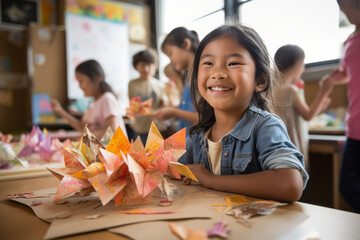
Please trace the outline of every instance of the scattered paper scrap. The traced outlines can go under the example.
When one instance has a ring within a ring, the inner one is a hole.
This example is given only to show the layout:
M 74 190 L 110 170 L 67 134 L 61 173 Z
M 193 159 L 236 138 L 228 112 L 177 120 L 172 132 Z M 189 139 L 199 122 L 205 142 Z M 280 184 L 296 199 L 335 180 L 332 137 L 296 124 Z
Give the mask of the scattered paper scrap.
M 207 235 L 210 237 L 217 236 L 225 239 L 229 237 L 229 232 L 230 234 L 231 230 L 226 230 L 227 223 L 222 222 L 218 222 L 214 224 L 214 228 L 210 230 L 207 231 Z
M 179 224 L 173 223 L 169 223 L 169 226 L 173 234 L 174 234 L 180 238 L 182 240 L 208 240 L 207 233 L 205 230 L 195 230 L 191 229 Z
M 248 219 L 256 215 L 268 215 L 274 212 L 275 211 L 277 206 L 282 206 L 287 204 L 285 203 L 281 203 L 273 201 L 267 201 L 264 200 L 260 201 L 254 201 L 248 204 L 244 204 L 238 205 L 233 206 L 226 214 L 234 216 L 235 218 L 239 218 Z

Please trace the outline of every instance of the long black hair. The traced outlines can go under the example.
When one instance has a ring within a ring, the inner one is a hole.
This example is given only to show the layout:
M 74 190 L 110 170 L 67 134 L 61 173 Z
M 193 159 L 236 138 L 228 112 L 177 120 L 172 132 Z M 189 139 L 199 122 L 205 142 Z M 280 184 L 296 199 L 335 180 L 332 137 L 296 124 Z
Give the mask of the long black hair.
M 261 92 L 254 92 L 251 102 L 257 107 L 263 110 L 269 111 L 274 110 L 271 101 L 267 98 L 272 96 L 272 86 L 274 79 L 274 74 L 272 69 L 271 58 L 264 43 L 259 35 L 251 28 L 237 24 L 228 25 L 224 25 L 217 28 L 204 37 L 204 38 L 200 43 L 196 51 L 194 59 L 194 63 L 191 76 L 191 92 L 193 103 L 199 114 L 199 122 L 190 129 L 190 134 L 200 131 L 207 131 L 216 121 L 213 107 L 202 97 L 200 96 L 198 88 L 198 74 L 200 58 L 205 47 L 212 41 L 222 36 L 230 37 L 237 41 L 241 45 L 249 52 L 253 59 L 256 67 L 255 76 L 255 81 L 256 85 L 259 84 L 267 83 L 265 89 Z
M 185 39 L 189 39 L 191 42 L 191 47 L 190 49 L 194 54 L 199 43 L 199 38 L 197 32 L 192 30 L 189 30 L 183 27 L 178 27 L 174 29 L 166 36 L 166 37 L 163 42 L 161 48 L 163 52 L 166 45 L 171 45 L 176 46 L 180 48 L 185 49 Z
M 78 72 L 83 74 L 89 77 L 90 80 L 94 83 L 96 83 L 97 76 L 101 78 L 100 86 L 99 84 L 100 91 L 102 94 L 107 92 L 111 92 L 116 98 L 117 96 L 111 87 L 105 80 L 105 74 L 103 69 L 99 63 L 95 60 L 91 59 L 92 60 L 88 60 L 81 63 L 76 67 L 75 72 Z

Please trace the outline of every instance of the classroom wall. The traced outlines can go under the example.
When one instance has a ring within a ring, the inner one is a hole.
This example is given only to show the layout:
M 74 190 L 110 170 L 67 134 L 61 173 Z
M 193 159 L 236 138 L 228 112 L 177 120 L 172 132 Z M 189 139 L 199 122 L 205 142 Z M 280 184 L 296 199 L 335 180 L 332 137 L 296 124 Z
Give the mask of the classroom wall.
M 30 98 L 31 98 L 30 81 L 27 75 L 27 35 L 25 30 L 12 31 L 0 29 L 0 55 L 0 132 L 7 133 L 17 131 L 27 130 L 31 123 Z

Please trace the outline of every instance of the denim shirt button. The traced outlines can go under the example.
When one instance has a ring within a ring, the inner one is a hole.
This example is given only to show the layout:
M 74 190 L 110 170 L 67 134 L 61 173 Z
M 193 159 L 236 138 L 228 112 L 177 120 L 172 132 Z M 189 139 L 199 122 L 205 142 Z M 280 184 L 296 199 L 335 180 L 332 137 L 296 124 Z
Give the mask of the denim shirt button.
M 229 155 L 228 152 L 225 152 L 224 155 L 226 157 Z
M 202 145 L 204 144 L 204 140 L 202 139 L 200 142 L 201 146 Z
M 224 142 L 228 142 L 228 137 L 224 137 L 223 141 L 224 139 Z

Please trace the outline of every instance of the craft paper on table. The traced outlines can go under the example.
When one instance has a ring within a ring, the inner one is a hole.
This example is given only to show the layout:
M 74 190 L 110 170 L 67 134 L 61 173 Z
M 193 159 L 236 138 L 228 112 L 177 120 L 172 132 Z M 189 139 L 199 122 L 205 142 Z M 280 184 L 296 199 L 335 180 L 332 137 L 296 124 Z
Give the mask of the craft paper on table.
M 151 112 L 151 110 L 153 99 L 151 98 L 142 102 L 141 99 L 141 97 L 132 97 L 130 100 L 130 105 L 127 109 L 126 107 L 126 116 L 133 120 L 136 117 L 134 116 L 147 115 Z
M 47 239 L 56 238 L 81 233 L 135 223 L 150 221 L 161 220 L 194 219 L 206 219 L 212 217 L 212 212 L 208 210 L 208 206 L 198 199 L 194 198 L 194 193 L 199 192 L 201 196 L 200 186 L 189 186 L 184 187 L 180 181 L 175 181 L 170 183 L 172 187 L 177 189 L 176 201 L 170 206 L 165 208 L 159 205 L 159 201 L 162 192 L 157 188 L 152 192 L 150 204 L 131 207 L 130 206 L 116 207 L 114 201 L 110 201 L 106 206 L 103 206 L 96 193 L 92 193 L 86 196 L 81 196 L 73 195 L 53 202 L 54 194 L 57 189 L 48 189 L 39 191 L 35 191 L 28 196 L 33 198 L 14 198 L 13 200 L 24 204 L 32 208 L 35 213 L 39 218 L 43 219 L 51 224 L 44 238 Z M 119 211 L 127 211 L 134 209 L 142 209 L 145 211 L 150 208 L 153 212 L 170 212 L 166 214 L 136 214 L 118 214 Z M 36 200 L 42 204 L 34 206 L 33 203 Z

